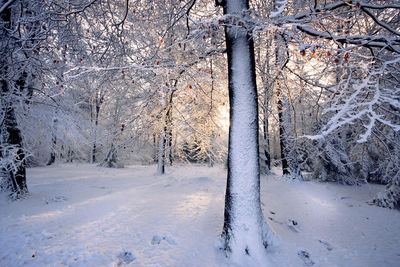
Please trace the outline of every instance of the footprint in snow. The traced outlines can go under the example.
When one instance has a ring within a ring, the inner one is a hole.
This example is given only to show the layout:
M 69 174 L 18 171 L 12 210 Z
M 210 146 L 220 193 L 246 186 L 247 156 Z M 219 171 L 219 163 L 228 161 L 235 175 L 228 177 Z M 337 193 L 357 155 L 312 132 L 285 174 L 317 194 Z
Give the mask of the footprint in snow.
M 328 251 L 329 251 L 333 250 L 333 246 L 329 243 L 325 241 L 321 240 L 318 240 L 319 242 L 325 246 Z
M 156 245 L 160 244 L 162 240 L 164 240 L 170 244 L 171 245 L 176 245 L 176 243 L 174 239 L 172 237 L 164 235 L 162 236 L 156 234 L 156 235 L 153 236 L 151 243 L 152 245 Z
M 56 234 L 48 232 L 45 230 L 44 229 L 41 233 L 42 239 L 51 239 L 55 237 L 56 235 Z
M 46 204 L 58 202 L 64 202 L 68 200 L 68 198 L 64 196 L 55 196 L 55 197 L 47 199 L 44 200 Z
M 299 226 L 297 221 L 290 219 L 289 219 L 287 223 L 288 228 L 293 231 L 297 233 L 300 232 Z
M 191 179 L 191 183 L 206 183 L 213 182 L 213 180 L 211 178 L 207 177 L 196 177 Z
M 297 253 L 298 255 L 303 261 L 306 266 L 311 266 L 315 264 L 315 263 L 311 258 L 311 257 L 310 253 L 305 250 L 302 250 Z
M 277 220 L 271 217 L 268 217 L 268 219 L 275 223 L 282 225 L 284 223 L 282 222 Z
M 132 262 L 136 259 L 136 255 L 132 252 L 125 250 L 124 250 L 117 256 L 118 260 L 119 260 L 117 265 L 119 266 L 131 263 Z

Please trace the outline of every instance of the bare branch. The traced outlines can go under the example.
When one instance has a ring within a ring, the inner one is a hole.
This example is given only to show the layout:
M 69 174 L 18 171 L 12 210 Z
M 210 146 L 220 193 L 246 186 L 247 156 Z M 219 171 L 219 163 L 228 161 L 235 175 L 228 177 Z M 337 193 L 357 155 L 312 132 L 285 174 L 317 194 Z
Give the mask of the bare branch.
M 0 14 L 9 6 L 16 0 L 9 0 L 8 2 L 4 3 L 0 9 Z
M 370 17 L 379 25 L 387 30 L 392 33 L 400 36 L 400 32 L 397 31 L 391 27 L 387 23 L 383 22 L 380 20 L 373 14 L 370 11 L 363 7 L 360 8 Z
M 375 38 L 371 36 L 348 36 L 344 37 L 340 36 L 336 36 L 322 32 L 311 29 L 305 26 L 297 26 L 297 29 L 309 35 L 316 37 L 323 38 L 329 40 L 333 40 L 342 44 L 350 44 L 357 45 L 369 48 L 373 47 L 377 48 L 381 48 L 400 54 L 400 50 L 396 49 L 393 45 L 400 45 L 400 39 L 390 39 L 382 37 L 377 37 Z
M 120 22 L 113 25 L 117 27 L 123 23 L 124 23 L 124 22 L 126 19 L 128 14 L 129 0 L 126 0 L 126 6 L 124 16 Z

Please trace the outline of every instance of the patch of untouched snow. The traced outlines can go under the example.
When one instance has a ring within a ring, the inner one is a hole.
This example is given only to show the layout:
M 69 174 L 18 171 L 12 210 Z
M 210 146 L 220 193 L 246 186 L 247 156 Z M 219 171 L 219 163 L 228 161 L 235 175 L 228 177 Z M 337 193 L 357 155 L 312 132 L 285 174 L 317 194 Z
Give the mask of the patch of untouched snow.
M 17 266 L 228 266 L 227 260 L 216 250 L 218 238 L 222 230 L 226 171 L 221 168 L 212 168 L 197 166 L 169 167 L 165 176 L 154 175 L 156 167 L 129 166 L 123 169 L 108 169 L 87 165 L 62 165 L 54 167 L 28 169 L 28 184 L 31 194 L 27 199 L 10 203 L 4 194 L 0 194 L 0 266 L 10 267 Z M 306 266 L 308 258 L 315 266 L 397 266 L 400 259 L 399 251 L 400 243 L 400 211 L 385 209 L 366 204 L 382 187 L 374 185 L 355 187 L 324 183 L 306 182 L 294 184 L 280 181 L 276 175 L 262 177 L 261 192 L 264 214 L 269 224 L 279 238 L 278 246 L 269 249 L 268 256 L 271 266 Z M 152 244 L 154 239 L 159 239 L 158 244 Z M 296 227 L 298 231 L 293 231 L 290 226 Z
M 398 266 L 400 255 L 398 249 L 400 245 L 400 212 L 396 210 L 390 210 L 368 205 L 367 202 L 373 198 L 377 192 L 383 190 L 384 186 L 366 184 L 361 186 L 349 186 L 329 183 L 311 182 L 290 183 L 280 180 L 278 176 L 270 175 L 262 179 L 262 195 L 263 209 L 272 229 L 276 232 L 282 243 L 277 252 L 276 258 L 287 258 L 276 266 L 299 266 L 304 265 L 305 256 L 295 255 L 295 251 L 299 252 L 306 251 L 309 255 L 309 259 L 314 262 L 313 266 L 347 266 L 351 267 Z M 297 222 L 299 231 L 289 231 L 290 226 L 289 219 Z

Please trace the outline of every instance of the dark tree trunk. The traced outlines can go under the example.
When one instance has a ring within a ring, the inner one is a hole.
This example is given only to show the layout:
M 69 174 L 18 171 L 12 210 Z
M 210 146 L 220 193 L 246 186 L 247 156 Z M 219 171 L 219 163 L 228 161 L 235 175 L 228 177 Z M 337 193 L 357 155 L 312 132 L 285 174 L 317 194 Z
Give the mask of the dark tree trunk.
M 10 39 L 9 32 L 11 32 L 11 10 L 7 7 L 1 12 L 1 21 L 3 29 L 1 32 L 1 36 L 4 40 L 2 42 L 0 54 L 0 63 L 1 67 L 0 76 L 5 78 L 0 80 L 1 86 L 1 111 L 4 115 L 3 120 L 0 125 L 0 157 L 3 159 L 7 157 L 8 161 L 6 167 L 1 170 L 2 175 L 5 180 L 5 187 L 11 191 L 11 196 L 14 198 L 19 198 L 28 192 L 26 181 L 25 153 L 23 147 L 22 137 L 17 121 L 13 104 L 16 96 L 21 95 L 25 87 L 27 75 L 24 71 L 15 83 L 20 92 L 13 90 L 10 85 L 9 81 L 5 80 L 8 75 L 9 69 L 7 66 L 7 55 L 9 48 L 8 40 Z
M 165 173 L 165 168 L 166 160 L 170 160 L 171 165 L 172 163 L 171 153 L 172 139 L 172 110 L 173 96 L 175 91 L 173 89 L 169 95 L 169 99 L 167 100 L 168 92 L 163 101 L 165 106 L 166 112 L 162 119 L 163 123 L 162 129 L 160 135 L 160 140 L 158 154 L 158 161 L 157 172 L 160 176 Z M 176 80 L 175 85 L 176 87 Z
M 264 108 L 263 127 L 263 134 L 264 146 L 263 150 L 264 156 L 264 163 L 266 168 L 265 172 L 269 172 L 271 169 L 271 162 L 270 145 L 269 136 L 268 109 L 268 90 L 266 87 L 264 94 L 265 92 L 264 101 Z
M 279 126 L 280 146 L 281 159 L 282 169 L 283 175 L 287 175 L 290 174 L 289 169 L 286 153 L 287 149 L 285 139 L 285 132 L 283 118 L 283 110 L 282 106 L 283 104 L 280 96 L 278 96 L 279 100 L 277 105 L 278 110 Z
M 72 148 L 68 148 L 67 155 L 67 161 L 68 163 L 72 163 L 73 162 L 74 152 L 70 149 Z
M 21 132 L 20 132 L 16 118 L 14 107 L 11 100 L 13 97 L 8 84 L 6 80 L 1 81 L 2 112 L 4 112 L 4 119 L 1 126 L 0 131 L 1 142 L 0 147 L 0 157 L 3 158 L 7 157 L 12 161 L 1 171 L 6 177 L 6 186 L 11 190 L 13 197 L 18 198 L 27 193 L 28 191 L 26 183 L 26 177 L 25 154 L 23 147 Z
M 230 118 L 228 160 L 228 171 L 225 201 L 224 226 L 221 237 L 222 241 L 222 248 L 234 263 L 242 262 L 243 258 L 252 260 L 261 265 L 265 264 L 266 256 L 266 248 L 269 244 L 268 236 L 270 232 L 261 210 L 260 195 L 259 147 L 258 140 L 258 102 L 256 84 L 254 50 L 253 40 L 244 27 L 238 26 L 226 26 L 225 31 L 228 62 L 229 97 L 230 103 Z M 248 0 L 237 0 L 223 1 L 217 0 L 217 4 L 224 7 L 224 14 L 236 16 L 243 19 L 249 18 L 246 12 L 249 7 Z M 236 18 L 231 18 L 229 24 L 235 23 Z
M 172 118 L 172 109 L 173 101 L 174 91 L 172 91 L 168 102 L 168 108 L 166 116 L 166 123 L 165 121 L 166 129 L 165 127 L 166 133 L 166 159 L 168 159 L 168 164 L 172 165 L 173 161 L 172 144 Z
M 99 96 L 99 93 L 96 93 L 95 110 L 95 116 L 94 120 L 95 126 L 95 139 L 93 143 L 91 157 L 91 163 L 95 163 L 96 161 L 97 146 L 96 142 L 97 136 L 97 129 L 98 125 L 100 108 L 103 101 L 103 96 Z
M 289 175 L 291 179 L 303 180 L 298 161 L 298 159 L 295 140 L 291 139 L 290 133 L 291 131 L 291 116 L 287 98 L 282 95 L 278 101 L 278 109 L 279 125 L 280 139 L 281 155 L 283 175 Z
M 264 154 L 265 160 L 265 164 L 268 170 L 271 170 L 271 162 L 270 149 L 270 145 L 268 131 L 268 118 L 265 118 L 264 121 L 264 130 L 263 134 L 265 143 Z
M 162 130 L 160 135 L 158 157 L 157 172 L 160 176 L 161 175 L 165 173 L 165 153 L 166 137 L 165 139 L 166 127 L 164 126 L 163 125 Z
M 117 149 L 112 142 L 111 145 L 106 157 L 100 165 L 100 166 L 110 168 L 119 168 L 123 166 L 117 163 L 117 150 L 118 146 Z
M 9 163 L 2 171 L 6 176 L 6 186 L 11 190 L 13 198 L 19 198 L 28 192 L 26 181 L 25 153 L 23 149 L 22 138 L 20 130 L 19 130 L 15 114 L 14 108 L 10 102 L 4 107 L 5 111 L 5 116 L 1 130 L 0 137 L 1 135 L 1 144 L 0 157 L 11 157 L 13 163 Z M 3 79 L 2 84 L 2 92 L 3 94 L 7 92 L 7 84 Z M 6 151 L 6 156 L 1 152 Z M 17 152 L 13 157 L 13 152 Z
M 289 104 L 289 100 L 281 88 L 282 85 L 279 81 L 279 77 L 283 79 L 281 71 L 284 68 L 288 61 L 288 57 L 287 53 L 288 49 L 288 44 L 287 42 L 282 34 L 277 34 L 273 37 L 275 38 L 276 68 L 278 72 L 278 78 L 276 84 L 276 88 L 278 100 L 277 105 L 279 122 L 280 144 L 281 159 L 283 175 L 287 175 L 294 179 L 303 180 L 300 170 L 297 157 L 296 145 L 291 136 L 292 131 L 291 126 L 291 116 Z M 277 9 L 277 3 L 275 0 L 275 9 Z
M 52 142 L 52 146 L 49 159 L 47 163 L 48 167 L 49 166 L 55 163 L 56 155 L 55 150 L 56 152 L 57 138 L 56 132 L 57 128 L 57 124 L 58 120 L 56 119 L 53 120 L 53 125 Z
M 49 166 L 55 163 L 55 160 L 56 156 L 54 151 L 52 150 L 50 153 L 49 159 L 46 165 Z M 56 142 L 55 139 L 53 142 L 55 143 L 53 143 L 55 146 Z
M 158 153 L 157 140 L 157 136 L 155 132 L 153 134 L 153 162 L 156 163 L 157 163 L 158 159 Z
M 97 152 L 96 142 L 94 142 L 92 148 L 92 152 L 91 163 L 95 163 L 96 161 L 96 150 Z

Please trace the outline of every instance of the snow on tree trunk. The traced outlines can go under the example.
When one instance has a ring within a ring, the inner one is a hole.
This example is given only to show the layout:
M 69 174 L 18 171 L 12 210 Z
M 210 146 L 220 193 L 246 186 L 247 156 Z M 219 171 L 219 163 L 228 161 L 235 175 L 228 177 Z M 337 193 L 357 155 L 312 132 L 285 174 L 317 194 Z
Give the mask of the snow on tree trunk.
M 291 117 L 289 104 L 289 100 L 285 94 L 282 87 L 282 83 L 280 83 L 278 78 L 276 83 L 276 87 L 278 98 L 277 108 L 278 110 L 279 126 L 280 140 L 281 158 L 283 175 L 291 178 L 289 179 L 294 179 L 303 180 L 300 170 L 298 162 L 296 148 L 294 140 L 292 138 L 291 121 Z M 284 56 L 286 52 L 283 48 L 288 49 L 288 45 L 284 38 L 280 33 L 275 35 L 276 46 L 275 50 L 276 56 L 276 67 L 279 72 L 282 70 L 287 61 Z M 277 7 L 277 0 L 274 3 L 276 11 L 277 10 L 281 9 Z M 280 74 L 278 74 L 280 78 L 284 77 Z M 283 6 L 283 4 L 279 2 Z
M 281 97 L 282 100 L 278 103 L 279 107 L 278 109 L 280 134 L 281 142 L 280 140 L 281 150 L 282 164 L 283 174 L 287 176 L 291 179 L 303 180 L 299 165 L 298 160 L 295 141 L 291 135 L 291 116 L 290 111 L 289 102 L 288 98 L 283 94 Z M 282 163 L 285 161 L 285 164 Z
M 158 155 L 157 174 L 160 175 L 164 174 L 165 172 L 165 145 L 166 141 L 165 136 L 165 127 L 162 127 L 162 131 L 160 135 Z
M 57 136 L 57 125 L 58 121 L 57 118 L 53 118 L 53 126 L 52 139 L 52 143 L 50 155 L 46 165 L 51 165 L 55 163 L 56 155 Z
M 161 128 L 158 153 L 157 172 L 158 175 L 161 175 L 165 173 L 165 153 L 166 141 L 167 126 L 166 122 L 167 118 L 167 114 L 164 114 L 161 121 L 162 125 Z M 167 92 L 162 91 L 160 101 L 163 106 L 167 105 L 166 104 L 166 94 Z
M 9 51 L 17 48 L 13 46 L 14 42 L 9 34 L 12 32 L 12 13 L 10 8 L 6 7 L 1 13 L 0 19 L 1 25 L 0 35 L 2 35 L 0 55 L 0 63 L 1 67 L 0 74 L 1 79 L 0 82 L 0 142 L 0 188 L 12 191 L 10 195 L 13 199 L 19 198 L 28 192 L 26 181 L 26 169 L 25 165 L 26 155 L 23 145 L 22 137 L 16 117 L 14 104 L 16 96 L 22 92 L 26 86 L 27 73 L 22 71 L 19 78 L 15 83 L 15 87 L 12 89 L 12 83 L 9 65 L 10 61 L 9 56 Z
M 17 122 L 14 109 L 12 103 L 9 103 L 3 106 L 4 118 L 0 130 L 0 162 L 1 180 L 5 180 L 0 184 L 0 188 L 12 191 L 10 195 L 12 199 L 17 199 L 28 193 L 26 182 L 25 152 L 23 148 L 22 137 Z M 4 93 L 7 86 L 6 82 L 2 80 L 2 93 Z
M 262 156 L 264 165 L 265 165 L 264 169 L 264 173 L 269 173 L 271 169 L 271 158 L 270 149 L 269 134 L 269 130 L 268 113 L 267 108 L 266 108 L 265 108 L 263 120 L 263 154 Z M 268 96 L 266 92 L 265 94 L 264 105 L 267 107 L 269 101 L 268 100 Z
M 258 129 L 258 110 L 253 41 L 244 27 L 231 25 L 225 28 L 228 63 L 229 94 L 230 104 L 230 117 L 227 185 L 225 199 L 225 208 L 223 232 L 221 237 L 222 247 L 228 257 L 236 264 L 247 265 L 249 261 L 264 267 L 267 261 L 266 249 L 270 242 L 270 230 L 264 219 L 260 203 L 260 181 L 259 158 Z M 223 5 L 224 13 L 227 17 L 233 16 L 245 19 L 249 6 L 247 0 L 234 0 L 230 1 L 217 1 L 218 4 Z M 232 17 L 231 22 L 235 23 L 236 19 Z
M 103 101 L 103 97 L 101 95 L 100 97 L 98 92 L 96 92 L 95 99 L 95 105 L 94 124 L 94 130 L 93 143 L 91 153 L 90 163 L 92 163 L 92 164 L 96 162 L 97 144 L 96 145 L 97 139 L 97 135 L 99 119 L 99 114 L 101 105 Z
M 122 167 L 117 163 L 116 154 L 116 150 L 113 143 L 111 143 L 111 145 L 106 157 L 100 165 L 100 166 L 110 168 L 117 168 Z
M 165 118 L 165 130 L 164 137 L 165 141 L 164 150 L 165 150 L 164 161 L 166 161 L 168 166 L 171 166 L 173 162 L 172 145 L 172 129 L 173 125 L 172 120 L 172 109 L 173 103 L 174 91 L 176 87 L 176 82 L 175 80 L 175 84 L 169 95 L 169 99 L 167 105 L 167 112 Z

